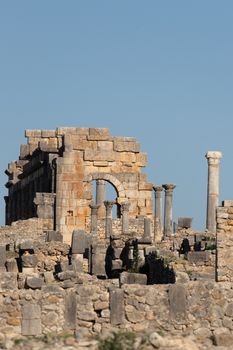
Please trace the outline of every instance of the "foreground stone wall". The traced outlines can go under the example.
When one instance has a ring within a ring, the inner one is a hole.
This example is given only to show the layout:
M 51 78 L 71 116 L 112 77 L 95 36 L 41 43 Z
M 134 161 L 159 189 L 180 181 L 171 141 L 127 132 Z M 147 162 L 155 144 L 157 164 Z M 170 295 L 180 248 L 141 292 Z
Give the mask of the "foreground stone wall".
M 229 200 L 225 200 L 227 201 L 223 201 L 222 206 L 217 208 L 217 281 L 228 281 L 233 282 L 233 222 L 233 201 Z
M 60 273 L 57 280 L 44 283 L 41 288 L 34 290 L 30 288 L 24 289 L 21 282 L 24 274 L 10 273 L 1 273 L 0 284 L 1 334 L 7 337 L 14 337 L 18 335 L 36 335 L 69 331 L 74 330 L 80 338 L 93 337 L 101 333 L 109 332 L 113 329 L 131 330 L 137 332 L 147 332 L 156 331 L 164 334 L 189 336 L 194 335 L 199 341 L 208 342 L 213 335 L 220 334 L 232 339 L 233 335 L 233 283 L 191 282 L 183 284 L 146 286 L 136 284 L 132 285 L 126 284 L 119 288 L 118 280 L 101 281 L 94 277 L 86 274 L 76 274 L 72 271 Z

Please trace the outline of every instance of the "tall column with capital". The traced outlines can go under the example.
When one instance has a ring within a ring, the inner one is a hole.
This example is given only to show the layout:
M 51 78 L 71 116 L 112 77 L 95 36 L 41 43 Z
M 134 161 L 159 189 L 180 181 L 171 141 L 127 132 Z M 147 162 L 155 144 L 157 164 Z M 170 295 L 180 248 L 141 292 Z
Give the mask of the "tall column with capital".
M 96 180 L 96 204 L 100 205 L 99 215 L 100 217 L 104 217 L 105 213 L 104 204 L 104 202 L 106 198 L 106 181 L 104 180 Z
M 91 212 L 91 233 L 95 235 L 97 234 L 98 220 L 98 210 L 100 206 L 101 205 L 94 204 L 90 204 Z
M 109 238 L 112 234 L 112 208 L 115 203 L 115 201 L 104 201 L 104 203 L 106 210 L 105 233 L 105 238 Z
M 124 233 L 128 233 L 129 229 L 129 203 L 125 202 L 124 201 L 121 205 L 122 222 L 122 231 L 123 235 Z
M 206 153 L 206 157 L 208 162 L 208 178 L 207 201 L 207 208 L 206 227 L 209 231 L 216 232 L 216 210 L 218 205 L 219 189 L 219 168 L 220 160 L 222 157 L 222 152 L 210 151 Z
M 163 228 L 162 221 L 162 197 L 163 187 L 161 186 L 153 186 L 155 197 L 155 207 L 154 226 L 154 238 L 160 237 L 162 234 L 162 226 Z
M 172 231 L 172 198 L 173 190 L 175 189 L 176 185 L 172 184 L 165 184 L 161 186 L 165 189 L 165 197 L 164 216 L 164 228 L 163 239 L 166 239 L 167 237 L 171 237 Z

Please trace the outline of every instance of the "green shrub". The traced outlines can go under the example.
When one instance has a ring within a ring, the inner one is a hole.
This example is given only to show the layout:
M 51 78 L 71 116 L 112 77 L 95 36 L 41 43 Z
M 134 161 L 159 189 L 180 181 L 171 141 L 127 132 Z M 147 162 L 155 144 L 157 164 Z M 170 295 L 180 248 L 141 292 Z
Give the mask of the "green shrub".
M 125 332 L 113 332 L 112 335 L 111 335 L 104 339 L 100 339 L 99 341 L 98 348 L 100 350 L 132 350 L 135 339 L 135 334 L 131 332 L 127 332 L 123 331 Z

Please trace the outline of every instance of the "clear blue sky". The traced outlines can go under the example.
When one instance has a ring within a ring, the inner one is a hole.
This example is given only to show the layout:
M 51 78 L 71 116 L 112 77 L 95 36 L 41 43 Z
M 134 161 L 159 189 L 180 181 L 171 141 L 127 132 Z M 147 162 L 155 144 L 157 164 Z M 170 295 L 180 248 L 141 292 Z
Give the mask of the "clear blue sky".
M 61 126 L 109 127 L 114 136 L 136 136 L 141 143 L 143 151 L 148 153 L 149 163 L 146 171 L 151 182 L 158 184 L 171 182 L 177 185 L 174 195 L 174 219 L 179 216 L 194 216 L 194 227 L 203 228 L 205 224 L 207 169 L 207 163 L 204 157 L 207 150 L 221 150 L 224 154 L 221 164 L 221 199 L 233 199 L 233 14 L 233 2 L 229 0 L 220 1 L 210 0 L 169 0 L 120 0 L 114 1 L 44 0 L 36 1 L 14 0 L 8 1 L 0 0 L 0 116 L 1 120 L 0 193 L 1 199 L 5 193 L 4 184 L 8 178 L 3 174 L 8 162 L 19 157 L 19 144 L 24 143 L 24 129 L 37 128 L 51 129 Z M 2 198 L 1 203 L 1 222 L 4 223 L 4 202 Z

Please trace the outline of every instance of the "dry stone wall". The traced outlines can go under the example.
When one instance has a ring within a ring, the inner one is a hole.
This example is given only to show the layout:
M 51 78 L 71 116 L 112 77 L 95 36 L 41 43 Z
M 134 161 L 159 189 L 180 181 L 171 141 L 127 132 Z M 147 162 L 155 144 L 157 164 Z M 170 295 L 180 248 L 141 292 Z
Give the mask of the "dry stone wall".
M 233 334 L 233 287 L 232 283 L 198 282 L 189 282 L 184 284 L 146 286 L 137 284 L 124 284 L 119 288 L 118 280 L 100 281 L 96 277 L 81 273 L 77 274 L 71 273 L 60 273 L 59 280 L 44 284 L 39 289 L 23 288 L 19 282 L 21 278 L 17 273 L 1 273 L 0 294 L 1 324 L 1 333 L 6 337 L 15 337 L 21 335 L 37 335 L 53 333 L 59 333 L 73 330 L 79 338 L 93 337 L 101 333 L 107 333 L 114 329 L 134 331 L 138 333 L 146 333 L 155 331 L 164 334 L 188 336 L 195 336 L 198 341 L 208 344 L 214 336 L 219 334 L 232 340 Z
M 229 200 L 224 200 L 221 207 L 217 207 L 217 277 L 218 281 L 233 281 L 233 263 L 232 265 L 233 257 L 233 244 L 232 246 L 233 238 L 233 201 Z

